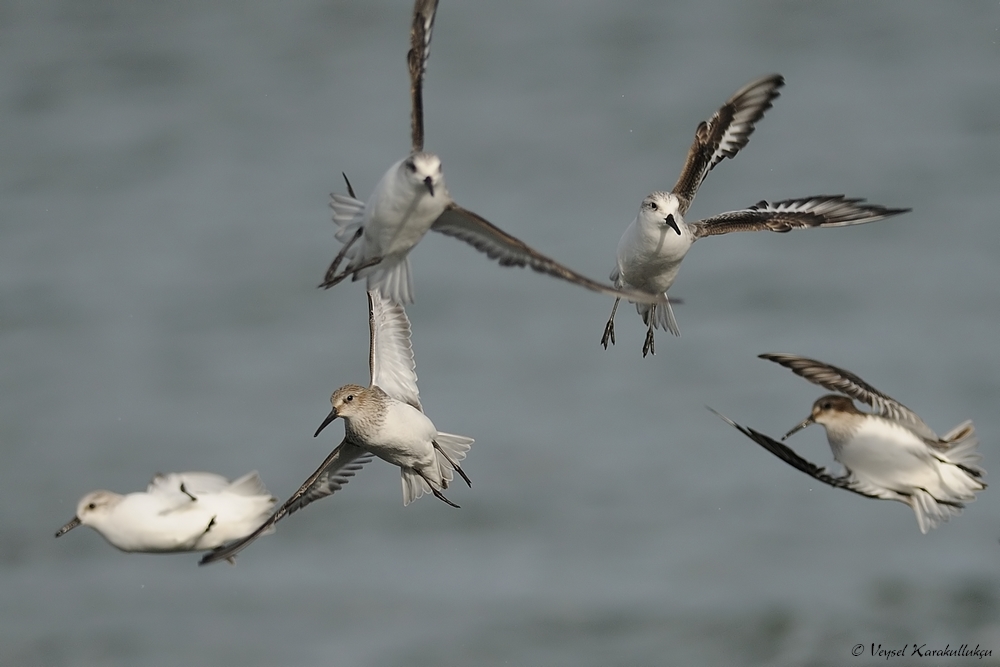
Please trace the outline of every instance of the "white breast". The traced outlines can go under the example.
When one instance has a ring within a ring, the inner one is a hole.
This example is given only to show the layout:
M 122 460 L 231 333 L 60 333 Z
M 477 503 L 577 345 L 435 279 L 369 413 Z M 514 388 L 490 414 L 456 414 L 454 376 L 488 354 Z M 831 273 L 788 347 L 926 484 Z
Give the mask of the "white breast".
M 852 438 L 833 446 L 835 458 L 857 475 L 881 487 L 901 491 L 920 487 L 932 492 L 940 484 L 939 463 L 930 453 L 925 443 L 911 431 L 893 422 L 878 418 L 869 418 L 862 421 Z
M 366 446 L 373 454 L 395 465 L 406 467 L 421 467 L 429 465 L 435 460 L 432 442 L 437 437 L 437 431 L 430 419 L 422 412 L 405 403 L 390 399 L 385 419 Z
M 626 284 L 635 289 L 652 293 L 665 292 L 673 283 L 679 270 L 681 262 L 694 241 L 683 222 L 679 223 L 683 234 L 678 235 L 672 227 L 645 223 L 638 218 L 627 227 L 618 245 L 617 256 L 619 270 Z

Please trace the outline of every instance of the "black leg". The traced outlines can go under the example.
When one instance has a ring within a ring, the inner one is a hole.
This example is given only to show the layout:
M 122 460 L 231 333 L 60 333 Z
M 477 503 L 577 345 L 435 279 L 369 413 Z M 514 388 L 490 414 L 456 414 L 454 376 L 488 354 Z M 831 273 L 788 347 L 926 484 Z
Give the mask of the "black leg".
M 448 499 L 439 491 L 432 486 L 432 492 L 436 497 L 452 507 L 457 508 L 461 508 L 459 506 Z
M 615 345 L 614 319 L 618 306 L 620 302 L 620 298 L 616 298 L 611 314 L 605 328 L 604 334 L 601 341 L 604 349 L 608 349 L 609 339 L 611 345 Z
M 382 261 L 382 257 L 375 257 L 360 266 L 353 268 L 349 268 L 342 273 L 319 285 L 322 288 L 327 289 L 338 284 L 353 273 L 353 281 L 358 279 L 358 272 L 370 267 L 378 264 Z
M 430 482 L 422 472 L 418 470 L 417 472 L 424 480 L 428 485 L 432 492 L 435 497 L 449 505 L 455 508 L 461 508 L 459 506 L 448 499 Z
M 643 347 L 643 357 L 645 358 L 650 353 L 655 356 L 654 341 L 654 327 L 652 318 L 652 314 L 651 314 L 649 326 Z
M 471 481 L 470 479 L 458 463 L 453 460 L 437 443 L 432 441 L 433 447 L 440 452 L 453 468 L 460 475 L 471 489 Z
M 339 279 L 335 280 L 336 273 L 348 250 L 363 234 L 363 227 L 359 227 L 357 231 L 351 239 L 344 245 L 327 270 L 323 281 L 318 287 L 328 289 L 343 280 L 346 275 L 340 276 Z

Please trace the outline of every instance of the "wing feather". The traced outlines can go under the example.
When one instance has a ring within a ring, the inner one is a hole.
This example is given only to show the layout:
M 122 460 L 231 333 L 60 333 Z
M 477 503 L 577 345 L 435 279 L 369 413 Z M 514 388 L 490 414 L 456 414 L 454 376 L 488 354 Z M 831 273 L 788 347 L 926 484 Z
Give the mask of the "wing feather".
M 596 282 L 539 253 L 523 242 L 501 230 L 478 215 L 453 203 L 438 218 L 432 225 L 433 230 L 464 241 L 498 262 L 502 266 L 529 267 L 536 271 L 570 282 L 590 290 L 640 303 L 665 303 L 664 294 L 655 294 L 616 288 Z
M 816 227 L 837 227 L 868 223 L 910 211 L 910 209 L 890 208 L 877 205 L 865 204 L 863 199 L 848 198 L 843 195 L 820 195 L 797 199 L 784 200 L 772 203 L 764 200 L 746 209 L 724 213 L 710 218 L 689 223 L 695 238 L 744 231 L 764 231 L 787 232 L 793 229 Z
M 853 373 L 823 362 L 792 354 L 782 353 L 765 353 L 759 357 L 779 364 L 816 385 L 841 393 L 872 407 L 878 415 L 901 424 L 911 429 L 923 438 L 932 442 L 939 442 L 939 437 L 918 415 L 897 400 L 878 390 Z
M 898 494 L 862 484 L 851 474 L 840 476 L 833 475 L 824 467 L 818 466 L 802 458 L 787 446 L 753 429 L 739 425 L 710 407 L 709 409 L 726 422 L 771 453 L 788 464 L 818 481 L 836 488 L 841 488 L 866 497 L 896 500 L 900 499 Z
M 330 495 L 344 486 L 372 457 L 370 453 L 350 443 L 345 439 L 327 458 L 323 463 L 274 514 L 251 534 L 235 542 L 215 549 L 207 554 L 199 561 L 199 565 L 205 565 L 221 560 L 230 560 L 263 534 L 269 531 L 281 519 L 316 500 Z
M 409 320 L 402 305 L 385 297 L 379 290 L 370 290 L 368 294 L 370 321 L 370 363 L 371 385 L 380 387 L 390 397 L 409 404 L 422 412 L 418 391 L 414 357 L 411 342 L 411 329 Z
M 681 174 L 672 191 L 681 201 L 680 214 L 686 213 L 705 177 L 722 159 L 734 157 L 748 142 L 757 122 L 772 105 L 773 100 L 781 94 L 777 90 L 784 85 L 784 78 L 778 74 L 772 74 L 752 81 L 740 89 L 717 110 L 711 118 L 700 123 L 696 131 L 694 141 L 690 148 Z
M 217 493 L 229 486 L 230 482 L 226 477 L 214 473 L 202 472 L 184 472 L 182 473 L 157 473 L 147 487 L 147 493 L 176 493 L 184 495 L 180 490 L 182 483 L 188 492 L 193 494 L 210 493 Z
M 411 82 L 411 119 L 412 153 L 423 151 L 424 135 L 422 92 L 423 80 L 430 51 L 430 44 L 438 0 L 415 0 L 411 29 L 411 45 L 407 55 L 407 59 Z

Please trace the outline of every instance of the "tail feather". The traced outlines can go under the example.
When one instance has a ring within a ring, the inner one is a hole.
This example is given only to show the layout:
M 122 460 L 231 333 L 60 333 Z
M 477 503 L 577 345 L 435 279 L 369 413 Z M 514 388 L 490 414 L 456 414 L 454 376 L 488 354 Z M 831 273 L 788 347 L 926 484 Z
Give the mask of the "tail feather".
M 637 311 L 642 318 L 644 323 L 648 325 L 652 315 L 654 327 L 668 332 L 675 336 L 680 337 L 680 332 L 676 321 L 668 298 L 666 302 L 658 304 L 649 304 L 639 303 L 635 304 Z
M 411 268 L 408 256 L 386 268 L 381 264 L 372 267 L 371 272 L 367 274 L 367 286 L 369 290 L 377 289 L 383 296 L 404 306 L 414 302 L 414 294 Z M 363 270 L 362 275 L 366 274 Z
M 910 496 L 908 503 L 915 512 L 919 528 L 924 535 L 931 529 L 948 520 L 953 516 L 959 515 L 964 507 L 960 502 L 940 502 L 923 489 L 916 489 Z
M 405 506 L 427 493 L 431 493 L 431 488 L 425 479 L 412 468 L 401 468 L 401 478 L 403 494 L 403 502 Z
M 657 315 L 657 325 L 662 329 L 668 331 L 673 335 L 679 337 L 680 332 L 673 313 L 669 300 L 658 305 L 656 309 Z
M 436 459 L 435 464 L 423 470 L 423 474 L 412 468 L 400 468 L 404 507 L 426 493 L 432 493 L 432 485 L 439 491 L 447 489 L 455 474 L 455 470 L 448 458 L 457 464 L 465 458 L 474 440 L 468 437 L 446 433 L 438 432 L 435 441 L 437 447 L 434 451 Z
M 446 488 L 454 477 L 454 470 L 451 464 L 447 459 L 448 457 L 456 463 L 463 461 L 475 440 L 464 436 L 438 432 L 435 441 L 442 451 L 435 451 L 438 469 L 440 476 L 443 481 L 442 487 Z
M 949 445 L 943 453 L 946 459 L 950 462 L 968 469 L 975 470 L 978 476 L 985 476 L 985 471 L 977 465 L 982 458 L 977 450 L 978 440 L 972 421 L 967 420 L 954 428 L 942 437 L 941 441 Z

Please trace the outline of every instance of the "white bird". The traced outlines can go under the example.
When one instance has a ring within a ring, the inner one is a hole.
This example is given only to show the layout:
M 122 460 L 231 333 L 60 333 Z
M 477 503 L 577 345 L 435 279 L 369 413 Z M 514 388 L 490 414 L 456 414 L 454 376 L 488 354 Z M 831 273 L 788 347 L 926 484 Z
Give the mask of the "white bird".
M 339 489 L 341 484 L 330 484 L 348 470 L 356 470 L 376 456 L 400 468 L 404 506 L 428 492 L 453 507 L 458 507 L 441 493 L 453 479 L 453 472 L 457 472 L 471 488 L 471 481 L 458 463 L 464 459 L 474 440 L 468 437 L 440 432 L 423 412 L 416 383 L 415 365 L 410 339 L 410 324 L 402 305 L 385 298 L 378 290 L 368 291 L 370 334 L 370 384 L 367 388 L 350 383 L 338 389 L 331 396 L 332 410 L 316 431 L 316 436 L 337 417 L 345 420 L 345 434 L 341 443 L 278 511 L 252 534 L 236 543 L 205 556 L 200 565 L 231 558 L 285 516 Z
M 504 266 L 525 266 L 595 291 L 644 303 L 661 303 L 664 297 L 614 288 L 594 281 L 539 253 L 518 239 L 504 232 L 473 212 L 459 206 L 451 197 L 446 186 L 439 157 L 423 150 L 424 141 L 422 87 L 438 0 L 416 0 L 414 8 L 408 64 L 411 81 L 411 123 L 412 149 L 410 154 L 392 165 L 377 184 L 369 200 L 365 203 L 357 199 L 348 181 L 349 196 L 332 194 L 333 221 L 339 226 L 334 236 L 344 245 L 328 269 L 320 287 L 330 288 L 350 276 L 355 280 L 366 277 L 368 290 L 378 289 L 387 297 L 404 305 L 414 302 L 414 291 L 408 254 L 430 229 L 466 242 Z M 338 273 L 341 263 L 346 259 L 346 268 Z
M 782 460 L 823 483 L 868 497 L 900 501 L 914 510 L 922 534 L 961 512 L 965 503 L 975 499 L 975 494 L 985 488 L 985 472 L 978 464 L 981 458 L 976 449 L 978 442 L 972 421 L 964 421 L 940 438 L 916 413 L 849 372 L 822 362 L 791 354 L 761 354 L 762 358 L 781 364 L 813 383 L 842 394 L 825 395 L 814 402 L 810 416 L 788 432 L 782 439 L 814 423 L 824 426 L 834 459 L 846 469 L 845 475 L 837 476 L 803 459 L 788 447 L 759 432 L 739 425 L 720 414 L 723 419 Z M 862 412 L 855 407 L 852 398 L 871 406 L 875 412 Z
M 79 501 L 75 517 L 55 533 L 57 538 L 79 525 L 91 526 L 112 545 L 125 552 L 185 552 L 212 549 L 251 533 L 272 512 L 276 499 L 267 492 L 257 472 L 252 472 L 232 482 L 222 476 L 205 472 L 156 474 L 145 492 L 137 492 L 124 495 L 105 490 L 88 493 Z
M 725 158 L 732 158 L 747 144 L 755 124 L 770 107 L 784 81 L 780 75 L 773 74 L 751 82 L 739 90 L 709 119 L 699 124 L 682 172 L 671 192 L 655 191 L 643 200 L 638 215 L 626 229 L 617 247 L 617 261 L 610 278 L 617 288 L 666 296 L 677 275 L 682 261 L 695 241 L 703 237 L 741 231 L 765 230 L 786 232 L 796 228 L 845 226 L 870 222 L 909 211 L 865 204 L 862 199 L 852 199 L 839 195 L 824 195 L 774 202 L 762 201 L 751 207 L 688 223 L 683 218 L 709 171 Z M 654 350 L 654 328 L 664 329 L 676 336 L 680 335 L 669 301 L 660 304 L 636 303 L 637 309 L 648 329 L 643 348 L 643 357 Z M 620 299 L 615 302 L 601 341 L 605 349 L 615 342 L 614 319 Z

